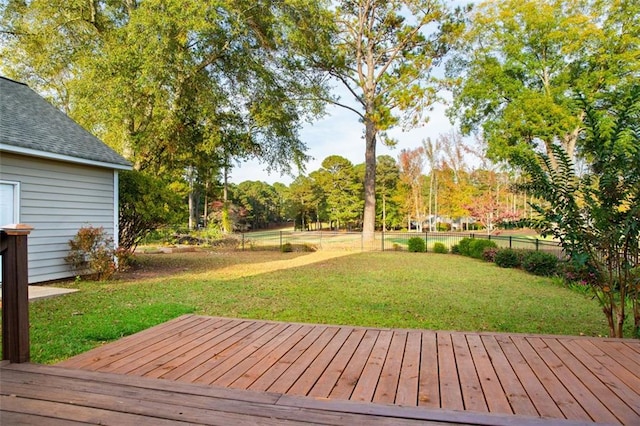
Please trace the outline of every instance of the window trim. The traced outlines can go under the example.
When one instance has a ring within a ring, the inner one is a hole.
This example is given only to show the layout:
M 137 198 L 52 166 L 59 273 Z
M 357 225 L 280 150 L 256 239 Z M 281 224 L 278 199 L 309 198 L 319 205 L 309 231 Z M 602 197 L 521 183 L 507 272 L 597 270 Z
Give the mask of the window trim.
M 11 185 L 14 187 L 13 196 L 13 203 L 14 211 L 13 211 L 16 223 L 20 223 L 20 202 L 21 182 L 17 181 L 0 180 L 0 184 Z M 0 226 L 2 225 L 4 224 L 0 224 Z

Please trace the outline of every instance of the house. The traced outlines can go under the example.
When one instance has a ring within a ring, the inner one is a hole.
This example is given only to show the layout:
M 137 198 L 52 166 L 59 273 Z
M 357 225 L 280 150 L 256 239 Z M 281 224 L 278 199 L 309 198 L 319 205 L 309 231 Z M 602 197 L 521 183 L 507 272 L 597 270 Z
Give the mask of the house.
M 64 260 L 69 250 L 68 242 L 82 226 L 102 227 L 117 243 L 118 229 L 118 171 L 131 169 L 130 163 L 47 101 L 26 85 L 0 76 L 0 226 L 12 223 L 27 223 L 35 228 L 29 238 L 29 284 L 70 277 L 74 275 Z

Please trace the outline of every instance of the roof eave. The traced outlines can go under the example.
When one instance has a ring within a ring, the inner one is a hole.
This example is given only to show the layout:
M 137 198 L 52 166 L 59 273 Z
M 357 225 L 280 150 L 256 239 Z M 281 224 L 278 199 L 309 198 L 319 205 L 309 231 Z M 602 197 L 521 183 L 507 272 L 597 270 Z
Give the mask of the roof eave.
M 0 152 L 7 152 L 41 158 L 61 161 L 85 165 L 89 165 L 99 167 L 122 170 L 132 170 L 132 164 L 121 164 L 87 159 L 43 151 L 9 145 L 0 143 Z

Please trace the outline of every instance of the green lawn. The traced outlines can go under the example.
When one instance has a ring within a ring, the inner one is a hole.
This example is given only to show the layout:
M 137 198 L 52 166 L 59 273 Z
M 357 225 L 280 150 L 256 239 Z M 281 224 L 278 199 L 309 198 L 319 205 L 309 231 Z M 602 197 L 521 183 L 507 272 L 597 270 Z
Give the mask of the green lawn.
M 398 252 L 345 254 L 333 258 L 331 253 L 288 253 L 249 251 L 228 253 L 207 252 L 139 256 L 142 268 L 109 282 L 69 282 L 62 286 L 80 288 L 81 292 L 31 303 L 32 361 L 42 363 L 53 363 L 101 344 L 155 325 L 185 313 L 287 321 L 386 327 L 579 335 L 606 335 L 607 329 L 603 314 L 595 301 L 554 283 L 550 280 L 460 256 Z

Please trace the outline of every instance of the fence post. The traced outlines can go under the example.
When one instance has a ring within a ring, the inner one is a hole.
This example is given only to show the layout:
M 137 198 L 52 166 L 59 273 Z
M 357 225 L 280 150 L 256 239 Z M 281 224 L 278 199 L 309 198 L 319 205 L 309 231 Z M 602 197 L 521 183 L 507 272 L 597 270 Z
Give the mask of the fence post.
M 512 236 L 509 236 L 509 247 L 511 250 L 512 246 Z
M 383 253 L 385 250 L 385 235 L 384 226 L 381 233 L 381 249 Z
M 30 362 L 29 321 L 28 280 L 28 253 L 27 238 L 34 227 L 22 224 L 7 225 L 0 229 L 0 253 L 2 260 L 2 359 L 15 363 Z
M 535 241 L 536 251 L 539 251 L 539 241 L 536 237 Z
M 245 236 L 244 232 L 240 235 L 242 235 L 242 239 L 241 248 L 243 252 L 245 248 Z
M 282 251 L 283 247 L 283 235 L 281 230 L 279 233 L 280 244 L 279 245 L 280 251 Z
M 428 252 L 428 231 L 429 230 L 425 231 L 425 252 Z

